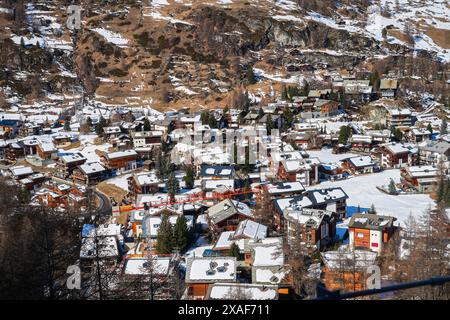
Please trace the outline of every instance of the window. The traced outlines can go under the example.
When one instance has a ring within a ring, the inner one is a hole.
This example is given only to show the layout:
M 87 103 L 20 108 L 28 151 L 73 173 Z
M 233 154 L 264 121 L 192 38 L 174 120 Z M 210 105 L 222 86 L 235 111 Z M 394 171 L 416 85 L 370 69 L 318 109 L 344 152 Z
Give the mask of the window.
M 364 234 L 362 233 L 357 233 L 357 237 L 360 238 L 364 238 Z

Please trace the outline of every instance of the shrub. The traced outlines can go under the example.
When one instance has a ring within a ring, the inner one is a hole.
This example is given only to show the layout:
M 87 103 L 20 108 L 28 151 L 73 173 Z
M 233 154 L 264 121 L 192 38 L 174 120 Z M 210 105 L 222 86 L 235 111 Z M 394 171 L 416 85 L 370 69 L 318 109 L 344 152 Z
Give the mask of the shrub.
M 118 68 L 115 68 L 109 71 L 109 73 L 110 75 L 118 77 L 123 77 L 129 74 L 127 73 L 129 72 L 127 72 L 123 70 Z

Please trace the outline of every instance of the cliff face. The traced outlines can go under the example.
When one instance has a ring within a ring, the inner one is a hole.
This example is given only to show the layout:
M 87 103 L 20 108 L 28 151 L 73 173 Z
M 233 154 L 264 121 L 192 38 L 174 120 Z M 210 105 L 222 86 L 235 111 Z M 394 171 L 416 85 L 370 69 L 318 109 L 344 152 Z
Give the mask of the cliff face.
M 236 55 L 244 55 L 250 51 L 257 51 L 271 46 L 278 47 L 294 46 L 302 48 L 339 50 L 352 51 L 357 47 L 362 48 L 373 48 L 377 46 L 376 41 L 360 35 L 351 34 L 344 30 L 337 30 L 320 23 L 312 21 L 308 21 L 300 23 L 294 23 L 290 21 L 279 21 L 259 10 L 249 11 L 242 10 L 236 11 L 230 11 L 212 7 L 203 7 L 191 13 L 189 18 L 195 21 L 194 35 L 195 43 L 204 49 L 223 56 Z

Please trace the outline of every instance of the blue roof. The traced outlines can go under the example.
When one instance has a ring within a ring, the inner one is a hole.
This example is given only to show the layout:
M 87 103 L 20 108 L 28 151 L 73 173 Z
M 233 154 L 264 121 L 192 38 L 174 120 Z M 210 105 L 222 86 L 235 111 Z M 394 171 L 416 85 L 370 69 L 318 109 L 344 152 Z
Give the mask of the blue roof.
M 203 253 L 203 257 L 215 257 L 220 256 L 220 253 L 211 249 L 205 249 Z
M 336 235 L 340 241 L 344 240 L 344 237 L 345 239 L 348 232 L 348 228 L 346 228 L 336 227 Z
M 82 237 L 88 237 L 95 228 L 96 227 L 92 224 L 84 224 L 82 230 Z
M 332 170 L 337 168 L 337 167 L 332 165 L 328 165 L 322 164 L 321 167 L 322 167 L 326 170 Z
M 1 126 L 14 126 L 19 125 L 17 124 L 21 121 L 17 120 L 1 120 L 0 123 Z
M 356 206 L 347 206 L 346 209 L 346 217 L 351 217 L 353 214 L 358 213 L 358 207 Z M 366 208 L 360 207 L 360 213 L 364 212 L 368 212 L 369 210 L 369 208 Z

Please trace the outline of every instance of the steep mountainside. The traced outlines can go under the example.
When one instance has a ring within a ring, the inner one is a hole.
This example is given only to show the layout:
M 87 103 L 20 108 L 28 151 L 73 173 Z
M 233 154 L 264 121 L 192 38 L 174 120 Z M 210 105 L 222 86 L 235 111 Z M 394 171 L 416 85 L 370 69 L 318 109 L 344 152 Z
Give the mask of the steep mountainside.
M 31 104 L 43 98 L 54 104 L 66 103 L 82 95 L 106 104 L 150 105 L 158 109 L 196 108 L 222 106 L 231 103 L 246 77 L 248 68 L 252 66 L 260 81 L 247 87 L 253 99 L 265 99 L 284 82 L 301 84 L 302 76 L 289 74 L 284 66 L 294 59 L 289 50 L 296 48 L 306 54 L 296 62 L 309 63 L 325 62 L 335 67 L 352 67 L 369 59 L 379 60 L 389 55 L 411 53 L 413 49 L 426 51 L 427 58 L 443 63 L 450 61 L 450 6 L 445 1 L 417 0 L 383 0 L 379 1 L 359 0 L 336 1 L 326 0 L 280 0 L 276 1 L 256 0 L 224 0 L 198 1 L 194 0 L 112 1 L 80 1 L 82 12 L 82 28 L 74 32 L 66 27 L 68 1 L 37 1 L 6 0 L 0 8 L 0 23 L 3 27 L 0 33 L 0 82 L 2 89 L 1 104 L 19 102 Z

